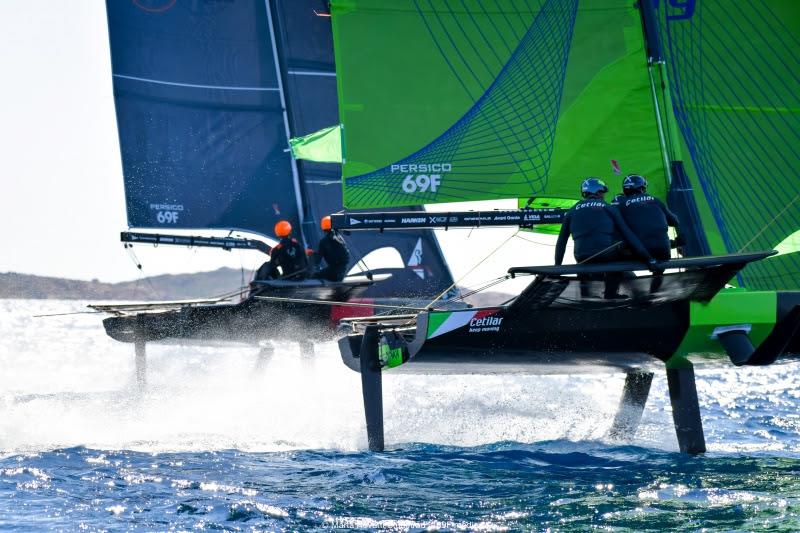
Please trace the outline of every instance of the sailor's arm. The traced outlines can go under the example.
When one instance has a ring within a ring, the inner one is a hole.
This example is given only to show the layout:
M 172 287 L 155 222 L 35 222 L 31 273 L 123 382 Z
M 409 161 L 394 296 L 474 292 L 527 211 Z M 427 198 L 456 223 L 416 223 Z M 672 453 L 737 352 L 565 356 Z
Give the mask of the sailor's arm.
M 570 235 L 570 212 L 567 212 L 564 216 L 555 249 L 555 265 L 561 265 L 562 263 L 566 248 L 566 245 Z
M 268 264 L 268 277 L 273 278 L 279 277 L 280 273 L 278 269 L 279 263 L 281 260 L 282 251 L 282 247 L 279 245 L 272 248 L 270 252 L 270 260 Z
M 679 219 L 661 200 L 656 198 L 658 204 L 665 216 L 667 221 L 668 225 L 677 229 L 679 226 Z
M 649 263 L 654 259 L 652 257 L 635 234 L 631 231 L 629 227 L 625 222 L 617 209 L 609 207 L 608 210 L 610 215 L 614 221 L 623 237 L 631 246 L 642 259 Z

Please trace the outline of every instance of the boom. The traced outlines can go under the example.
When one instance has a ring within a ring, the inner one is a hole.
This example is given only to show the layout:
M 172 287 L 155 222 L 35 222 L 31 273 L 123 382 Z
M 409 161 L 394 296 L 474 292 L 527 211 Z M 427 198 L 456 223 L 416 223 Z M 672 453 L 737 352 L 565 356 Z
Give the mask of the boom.
M 331 215 L 332 228 L 340 230 L 387 230 L 421 228 L 445 228 L 492 226 L 515 226 L 528 227 L 538 224 L 559 224 L 563 219 L 565 210 L 558 208 L 543 208 L 539 209 L 527 209 L 431 213 L 418 211 L 358 213 L 340 213 Z
M 250 239 L 230 237 L 212 237 L 171 235 L 147 233 L 129 232 L 121 232 L 120 238 L 121 242 L 141 244 L 141 243 L 159 245 L 158 244 L 204 247 L 214 247 L 221 248 L 225 250 L 238 249 L 247 249 L 258 250 L 266 254 L 270 253 L 271 247 L 265 243 L 254 239 Z

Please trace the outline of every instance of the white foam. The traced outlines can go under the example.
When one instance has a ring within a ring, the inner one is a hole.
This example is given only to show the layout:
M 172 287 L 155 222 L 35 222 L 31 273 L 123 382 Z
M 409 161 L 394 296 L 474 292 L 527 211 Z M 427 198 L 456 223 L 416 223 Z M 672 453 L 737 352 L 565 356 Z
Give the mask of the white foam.
M 353 450 L 366 448 L 359 375 L 343 366 L 335 343 L 316 344 L 314 357 L 305 357 L 294 343 L 279 348 L 268 362 L 259 365 L 258 347 L 148 345 L 148 390 L 140 396 L 132 385 L 134 369 L 132 345 L 115 342 L 104 334 L 100 315 L 85 314 L 35 319 L 31 315 L 86 310 L 80 302 L 0 300 L 0 366 L 0 450 L 6 453 L 32 452 L 59 447 L 84 446 L 100 449 L 133 449 L 153 452 L 226 449 L 261 451 L 313 448 Z M 470 446 L 506 440 L 532 442 L 557 439 L 588 440 L 603 439 L 618 405 L 623 376 L 445 376 L 393 375 L 389 371 L 384 380 L 385 439 L 389 445 L 422 442 Z M 726 369 L 700 372 L 699 391 L 704 404 L 732 412 L 753 390 L 775 395 L 776 372 Z M 664 376 L 657 376 L 634 444 L 676 450 Z M 705 422 L 711 449 L 728 449 L 710 422 L 730 424 L 713 416 Z M 798 377 L 782 377 L 781 386 L 796 389 Z M 774 446 L 774 441 L 752 445 Z

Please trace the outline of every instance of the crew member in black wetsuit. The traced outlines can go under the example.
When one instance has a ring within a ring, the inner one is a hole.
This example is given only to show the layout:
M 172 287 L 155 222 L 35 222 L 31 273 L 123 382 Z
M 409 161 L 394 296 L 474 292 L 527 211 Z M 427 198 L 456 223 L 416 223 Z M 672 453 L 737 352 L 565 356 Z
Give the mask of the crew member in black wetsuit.
M 670 260 L 670 242 L 668 234 L 668 226 L 672 226 L 678 230 L 679 222 L 677 217 L 657 198 L 646 193 L 647 185 L 646 179 L 640 175 L 632 174 L 625 177 L 623 181 L 623 189 L 624 197 L 618 199 L 618 209 L 627 225 L 639 239 L 651 256 L 659 260 Z
M 655 261 L 625 223 L 618 210 L 605 202 L 604 196 L 608 189 L 604 182 L 597 178 L 588 178 L 582 183 L 581 192 L 583 199 L 573 206 L 564 217 L 555 250 L 555 265 L 562 264 L 568 238 L 572 236 L 574 243 L 574 255 L 577 263 L 597 263 L 619 261 L 623 259 L 619 250 L 623 244 L 628 243 L 640 258 L 652 266 Z M 609 273 L 605 278 L 605 298 L 620 298 L 617 293 L 622 273 Z
M 319 279 L 337 282 L 342 281 L 345 276 L 350 257 L 342 236 L 332 229 L 330 216 L 324 216 L 320 222 L 320 226 L 324 233 L 322 238 L 314 255 L 325 262 L 325 267 L 316 272 L 313 277 Z
M 276 236 L 280 238 L 279 243 L 273 247 L 270 253 L 271 260 L 263 264 L 258 270 L 255 277 L 256 280 L 277 279 L 295 281 L 302 281 L 308 277 L 308 260 L 304 249 L 297 240 L 291 237 L 292 227 L 288 221 L 282 220 L 277 222 L 274 228 Z

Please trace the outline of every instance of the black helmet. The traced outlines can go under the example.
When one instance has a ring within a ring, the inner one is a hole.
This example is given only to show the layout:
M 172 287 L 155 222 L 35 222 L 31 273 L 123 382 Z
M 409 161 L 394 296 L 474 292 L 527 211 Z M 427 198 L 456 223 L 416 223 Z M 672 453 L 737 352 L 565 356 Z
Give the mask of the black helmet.
M 623 181 L 623 191 L 626 196 L 634 194 L 645 191 L 647 187 L 647 181 L 643 176 L 635 174 L 630 174 L 625 177 Z
M 581 188 L 581 193 L 584 198 L 608 192 L 608 188 L 602 180 L 598 178 L 590 177 L 583 181 Z

